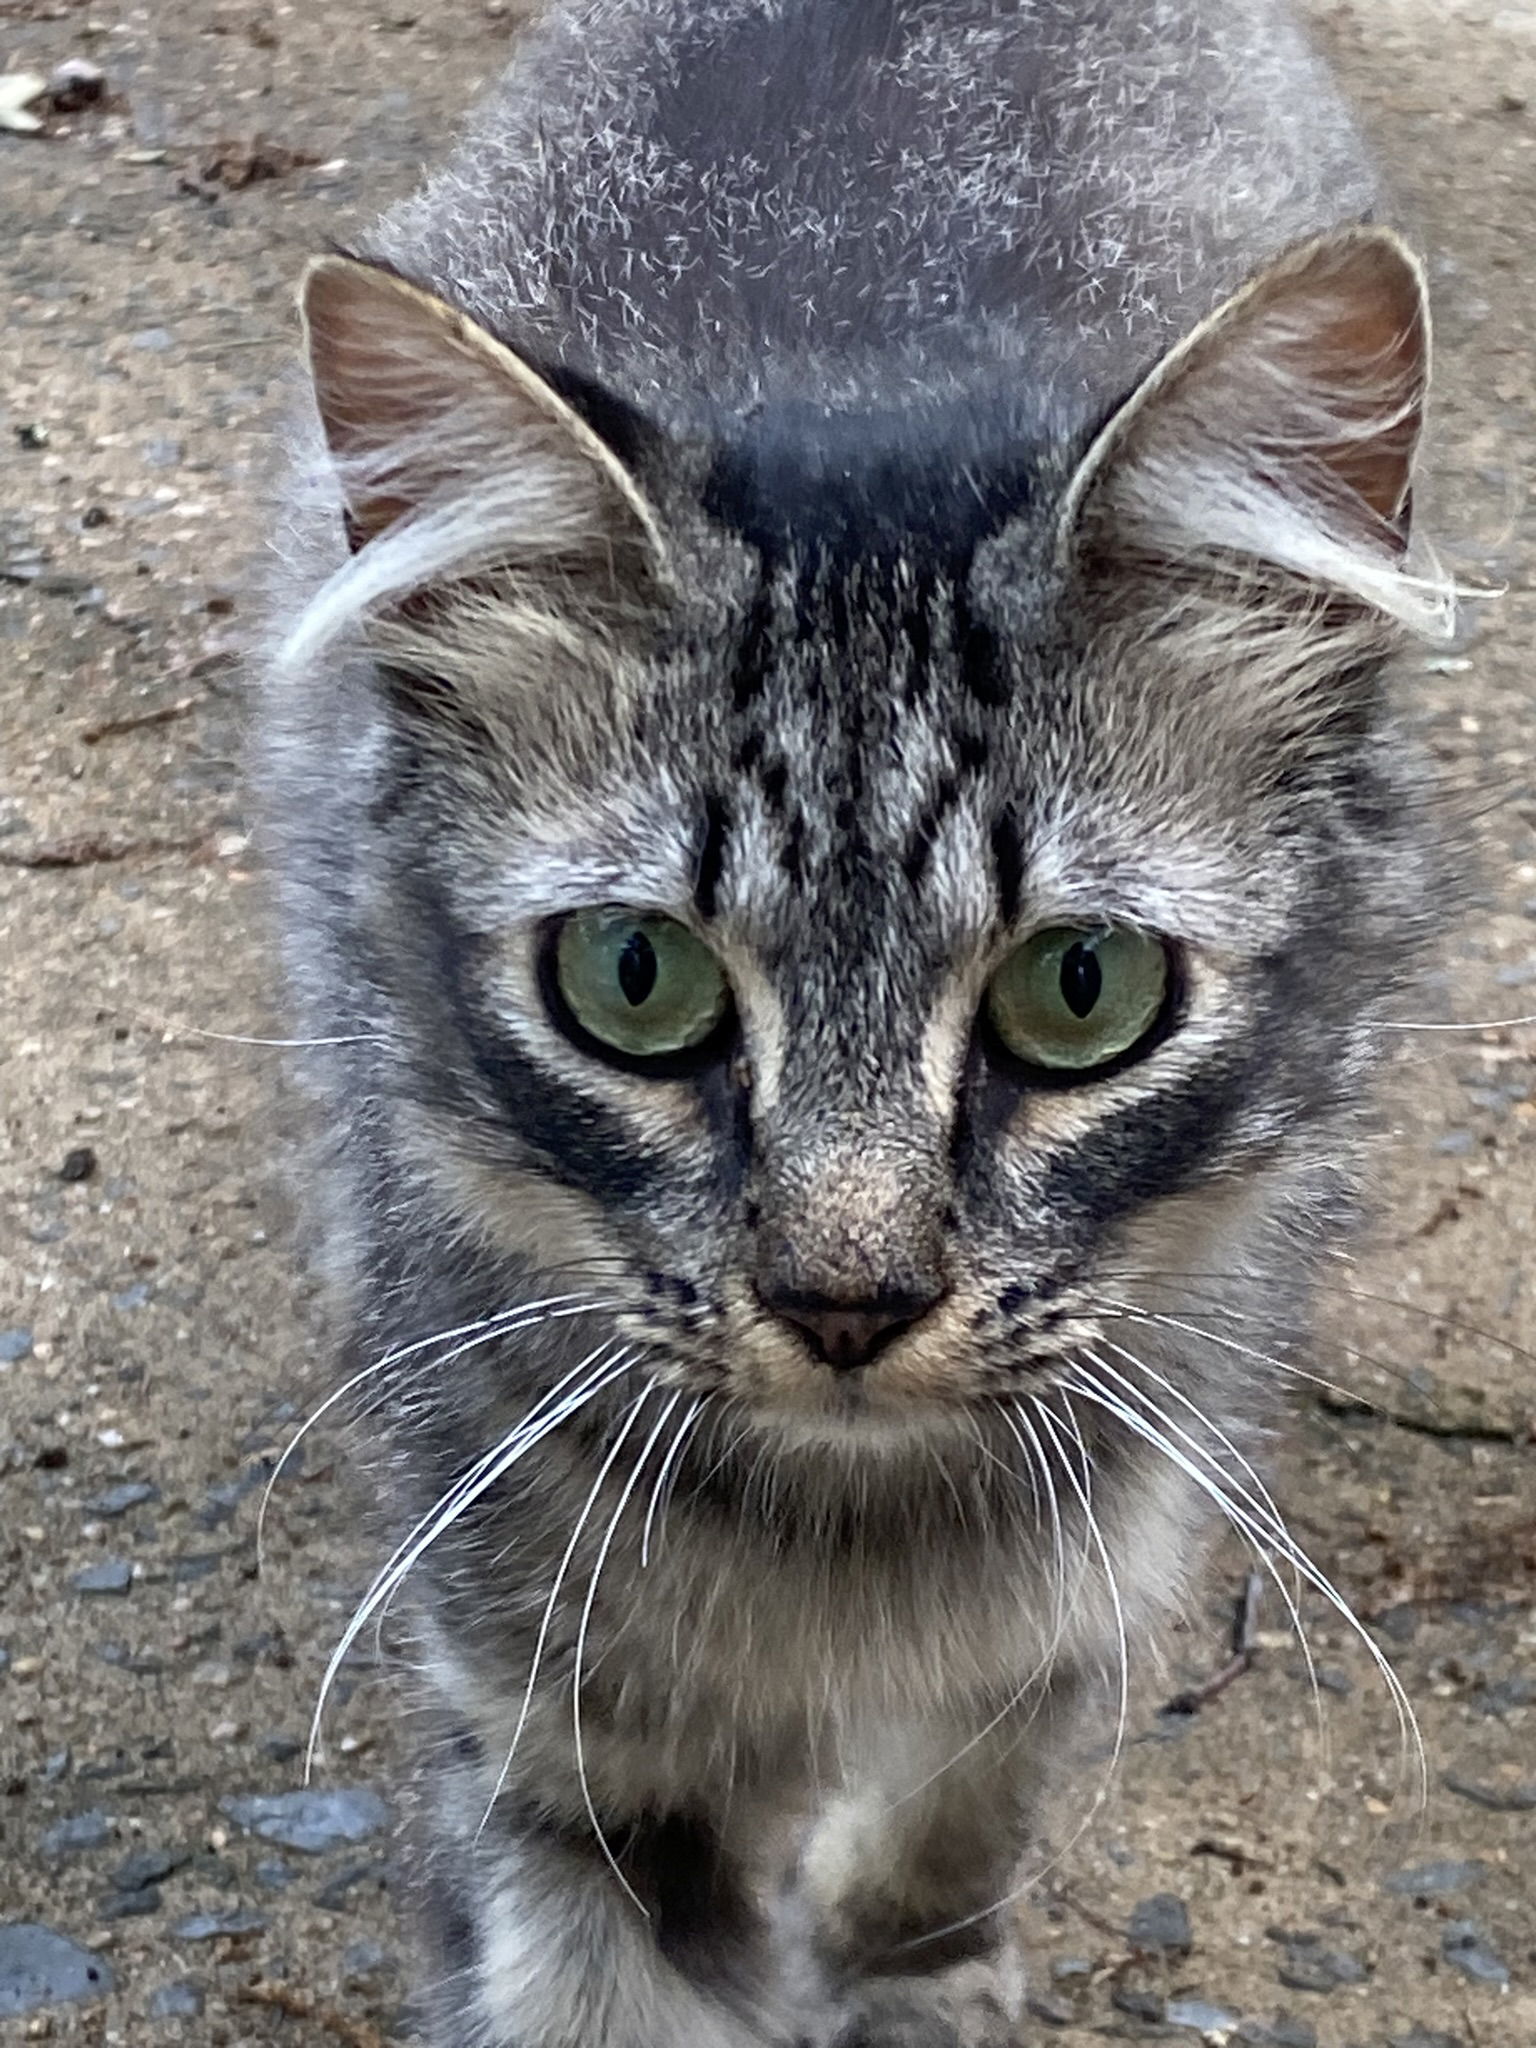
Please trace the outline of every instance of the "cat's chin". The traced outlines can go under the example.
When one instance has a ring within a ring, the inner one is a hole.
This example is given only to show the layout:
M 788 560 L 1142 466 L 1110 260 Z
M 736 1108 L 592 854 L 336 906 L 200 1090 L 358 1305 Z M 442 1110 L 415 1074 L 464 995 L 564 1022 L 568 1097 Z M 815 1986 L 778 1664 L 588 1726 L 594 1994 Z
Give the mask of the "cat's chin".
M 906 1454 L 931 1452 L 936 1444 L 964 1440 L 975 1443 L 974 1425 L 964 1404 L 899 1400 L 872 1394 L 854 1385 L 820 1401 L 795 1405 L 785 1401 L 750 1401 L 746 1409 L 758 1434 L 773 1448 L 788 1456 L 824 1455 L 842 1460 L 899 1458 Z

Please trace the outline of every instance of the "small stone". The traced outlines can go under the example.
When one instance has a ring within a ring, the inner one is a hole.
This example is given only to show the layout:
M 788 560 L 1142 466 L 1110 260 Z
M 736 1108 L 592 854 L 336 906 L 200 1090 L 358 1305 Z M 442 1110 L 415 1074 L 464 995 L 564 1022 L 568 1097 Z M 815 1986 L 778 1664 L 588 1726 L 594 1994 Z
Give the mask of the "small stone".
M 90 1146 L 81 1146 L 70 1150 L 65 1156 L 59 1169 L 59 1179 L 67 1183 L 78 1183 L 88 1181 L 97 1172 L 98 1160 L 96 1152 Z
M 1270 2024 L 1254 2020 L 1243 2022 L 1238 2029 L 1236 2039 L 1245 2048 L 1318 2048 L 1316 2029 L 1309 2024 L 1281 2013 Z
M 33 1331 L 29 1328 L 18 1326 L 0 1330 L 0 1365 L 20 1362 L 31 1355 L 34 1341 Z
M 1510 1981 L 1509 1968 L 1486 1947 L 1480 1927 L 1474 1921 L 1451 1923 L 1442 1936 L 1442 1952 L 1449 1964 L 1474 1982 L 1504 1986 Z
M 1529 96 L 1523 92 L 1510 88 L 1503 88 L 1498 95 L 1497 104 L 1500 111 L 1510 113 L 1518 113 L 1526 110 L 1529 105 Z
M 393 1968 L 392 1960 L 385 1949 L 373 1939 L 363 1939 L 347 1945 L 342 1958 L 343 1980 L 350 1987 L 363 1986 Z
M 242 1827 L 262 1838 L 308 1854 L 319 1854 L 344 1842 L 362 1841 L 389 1824 L 389 1811 L 377 1794 L 366 1787 L 311 1789 L 276 1795 L 257 1794 L 227 1797 L 219 1802 L 221 1810 Z
M 134 332 L 129 338 L 130 347 L 147 352 L 162 353 L 172 349 L 174 336 L 165 327 L 152 327 Z
M 40 1838 L 39 1849 L 46 1858 L 104 1848 L 114 1839 L 114 1831 L 105 1813 L 93 1809 L 61 1820 L 45 1830 Z
M 158 1488 L 149 1482 L 139 1481 L 124 1481 L 113 1485 L 83 1502 L 81 1511 L 102 1518 L 115 1518 L 137 1507 L 158 1501 L 161 1496 Z
M 163 1895 L 158 1886 L 151 1885 L 136 1890 L 111 1894 L 105 1897 L 98 1908 L 98 1917 L 105 1921 L 152 1915 L 160 1910 L 163 1904 Z
M 264 1931 L 268 1924 L 264 1916 L 249 1909 L 237 1908 L 221 1912 L 202 1912 L 193 1914 L 176 1923 L 171 1931 L 175 1938 L 190 1941 L 200 1941 Z
M 298 1756 L 305 1745 L 295 1737 L 277 1734 L 263 1738 L 260 1747 L 263 1754 L 277 1763 L 286 1763 Z
M 1236 2028 L 1237 2020 L 1235 2015 L 1202 1999 L 1178 1999 L 1168 2002 L 1164 2016 L 1166 2024 L 1206 2034 L 1227 2033 Z
M 1502 1717 L 1509 1713 L 1536 1703 L 1536 1680 L 1522 1673 L 1494 1681 L 1475 1697 L 1474 1703 L 1482 1714 Z
M 1398 1896 L 1442 1896 L 1473 1888 L 1487 1876 L 1489 1867 L 1484 1861 L 1474 1859 L 1465 1861 L 1440 1861 L 1412 1867 L 1391 1874 L 1382 1881 L 1382 1891 Z
M 115 1988 L 115 1976 L 105 1959 L 45 1925 L 24 1922 L 0 1925 L 0 2017 L 14 2017 L 52 2005 L 108 1996 Z
M 1151 2022 L 1160 2022 L 1165 2016 L 1165 2001 L 1155 1993 L 1120 1984 L 1111 1991 L 1111 2003 L 1115 2008 L 1135 2018 Z
M 1353 1955 L 1310 1945 L 1297 1945 L 1277 1973 L 1280 1982 L 1288 1988 L 1325 1995 L 1342 1986 L 1365 1982 L 1369 1975 L 1366 1965 Z
M 1184 1901 L 1173 1893 L 1160 1893 L 1141 1900 L 1133 1908 L 1128 1925 L 1127 1938 L 1132 1948 L 1188 1954 L 1193 1946 L 1193 1937 L 1188 1911 Z
M 1517 1766 L 1503 1766 L 1495 1777 L 1485 1780 L 1475 1780 L 1454 1772 L 1446 1772 L 1442 1780 L 1449 1791 L 1489 1810 L 1499 1812 L 1536 1812 L 1536 1779 L 1520 1775 Z
M 184 1979 L 171 1982 L 158 1988 L 148 2000 L 148 2014 L 154 2018 L 201 2017 L 205 2008 L 205 1995 L 200 1985 L 193 1979 Z
M 149 1848 L 136 1851 L 126 1857 L 113 1874 L 113 1881 L 121 1891 L 133 1891 L 162 1881 L 187 1865 L 191 1860 L 190 1851 Z
M 129 1592 L 133 1579 L 133 1566 L 129 1560 L 112 1556 L 75 1574 L 69 1583 L 78 1594 L 89 1596 L 123 1596 Z
M 253 1874 L 256 1882 L 264 1889 L 274 1891 L 286 1889 L 295 1879 L 296 1872 L 284 1859 L 275 1857 L 261 1860 L 254 1865 Z
M 350 1901 L 350 1893 L 359 1886 L 366 1886 L 381 1891 L 388 1889 L 388 1867 L 382 1861 L 347 1865 L 315 1893 L 315 1903 L 328 1911 L 342 1911 Z
M 66 1746 L 49 1754 L 43 1764 L 41 1776 L 44 1783 L 57 1783 L 69 1774 L 73 1761 L 71 1748 Z
M 63 61 L 55 67 L 48 80 L 47 93 L 49 102 L 55 112 L 64 113 L 77 112 L 101 102 L 106 90 L 106 76 L 100 67 L 86 58 L 74 57 Z

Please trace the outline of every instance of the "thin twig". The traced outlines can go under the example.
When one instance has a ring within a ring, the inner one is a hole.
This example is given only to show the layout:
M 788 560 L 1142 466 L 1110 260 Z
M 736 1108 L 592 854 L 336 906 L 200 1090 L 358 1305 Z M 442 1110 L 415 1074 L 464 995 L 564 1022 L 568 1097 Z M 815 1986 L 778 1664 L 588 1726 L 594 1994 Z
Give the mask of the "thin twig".
M 211 843 L 207 835 L 185 838 L 149 838 L 134 840 L 110 840 L 95 836 L 43 842 L 24 852 L 0 851 L 0 866 L 37 870 L 78 868 L 164 854 L 207 852 Z
M 1231 1653 L 1227 1662 L 1200 1684 L 1175 1696 L 1159 1710 L 1163 1716 L 1194 1716 L 1252 1668 L 1255 1656 L 1255 1637 L 1263 1583 L 1259 1572 L 1249 1572 L 1235 1605 L 1231 1636 Z
M 189 713 L 204 701 L 204 693 L 198 692 L 153 709 L 95 723 L 82 729 L 80 739 L 84 744 L 93 745 L 104 739 L 172 723 Z

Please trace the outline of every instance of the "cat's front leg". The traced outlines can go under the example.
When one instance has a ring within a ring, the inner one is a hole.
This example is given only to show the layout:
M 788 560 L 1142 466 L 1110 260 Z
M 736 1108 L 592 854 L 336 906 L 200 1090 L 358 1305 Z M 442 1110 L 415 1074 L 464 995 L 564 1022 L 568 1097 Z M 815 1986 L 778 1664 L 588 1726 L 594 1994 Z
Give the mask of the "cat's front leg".
M 845 2016 L 832 2037 L 832 2048 L 1011 2048 L 1024 2007 L 1025 1978 L 1013 1905 L 1022 1863 L 1036 1831 L 1044 1758 L 1055 1749 L 1050 1730 L 1062 1702 L 1036 1703 L 1003 1716 L 979 1741 L 963 1722 L 892 1742 L 892 1757 L 830 1809 L 810 1838 L 799 1872 L 798 1915 Z
M 501 1808 L 478 1836 L 437 1825 L 423 1887 L 428 1932 L 435 1948 L 432 2048 L 794 2048 L 800 2030 L 769 2018 L 756 1914 L 705 1825 L 679 1818 L 607 1824 L 608 1843 L 641 1903 L 624 1890 L 586 1824 L 565 1826 L 526 1811 L 510 1822 Z

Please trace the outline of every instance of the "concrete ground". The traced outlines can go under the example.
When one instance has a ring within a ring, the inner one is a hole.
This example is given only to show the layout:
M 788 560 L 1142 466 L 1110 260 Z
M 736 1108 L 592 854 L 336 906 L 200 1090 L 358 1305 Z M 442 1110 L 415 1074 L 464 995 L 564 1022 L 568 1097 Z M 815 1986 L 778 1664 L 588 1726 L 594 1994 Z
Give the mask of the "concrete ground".
M 238 1042 L 282 1030 L 238 770 L 236 661 L 263 534 L 262 479 L 294 339 L 290 288 L 305 256 L 409 184 L 508 49 L 515 11 L 473 0 L 180 1 L 0 0 L 0 73 L 89 58 L 105 72 L 106 101 L 0 138 L 0 269 L 5 297 L 0 483 L 0 1621 L 0 2040 L 376 2047 L 409 2038 L 410 1963 L 391 1910 L 388 1829 L 365 1789 L 389 1787 L 393 1742 L 389 1684 L 364 1660 L 349 1667 L 327 1728 L 316 1805 L 295 1813 L 301 1744 L 328 1650 L 371 1568 L 341 1441 L 319 1428 L 277 1492 L 261 1577 L 252 1546 L 260 1483 L 324 1375 L 285 1182 L 283 1052 Z M 1421 716 L 1485 848 L 1484 886 L 1452 928 L 1420 1021 L 1474 1028 L 1402 1034 L 1385 1086 L 1378 1227 L 1356 1266 L 1341 1265 L 1316 1368 L 1276 1470 L 1295 1528 L 1394 1663 L 1422 1728 L 1429 1792 L 1422 1808 L 1386 1690 L 1357 1639 L 1319 1600 L 1304 1601 L 1322 1682 L 1323 1734 L 1276 1596 L 1260 1611 L 1256 1666 L 1193 1715 L 1159 1715 L 1155 1688 L 1138 1705 L 1126 1764 L 1027 1910 L 1036 1965 L 1028 2043 L 1158 2038 L 1363 2048 L 1522 2048 L 1536 2040 L 1536 1513 L 1532 1492 L 1536 1299 L 1524 1267 L 1536 1196 L 1536 1033 L 1478 1021 L 1536 1011 L 1536 837 L 1526 665 L 1536 528 L 1529 492 L 1536 315 L 1536 7 L 1489 0 L 1340 0 L 1317 15 L 1432 254 L 1441 341 L 1435 516 L 1461 574 L 1505 593 L 1472 609 L 1465 645 L 1418 664 Z M 1163 1696 L 1218 1669 L 1246 1560 L 1219 1558 L 1205 1617 L 1177 1640 Z

